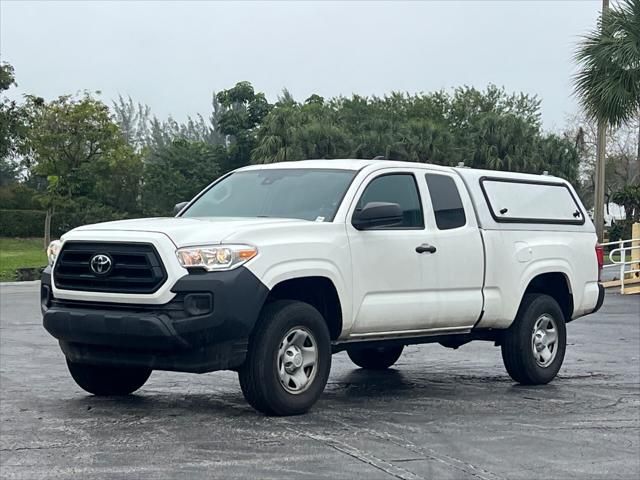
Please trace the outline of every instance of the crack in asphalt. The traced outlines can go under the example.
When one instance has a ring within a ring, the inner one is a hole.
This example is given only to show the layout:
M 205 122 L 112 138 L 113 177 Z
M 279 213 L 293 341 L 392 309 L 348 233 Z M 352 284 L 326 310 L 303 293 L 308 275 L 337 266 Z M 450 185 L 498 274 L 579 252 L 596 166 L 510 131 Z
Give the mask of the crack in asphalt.
M 313 434 L 291 427 L 286 428 L 296 433 L 313 439 L 363 462 L 371 465 L 397 478 L 403 479 L 407 478 L 416 479 L 424 478 L 406 469 L 399 467 L 391 462 L 405 462 L 423 460 L 429 460 L 437 462 L 449 468 L 481 480 L 507 480 L 506 478 L 488 470 L 452 456 L 440 453 L 431 448 L 419 446 L 407 439 L 384 430 L 382 431 L 354 425 L 343 418 L 339 419 L 336 415 L 330 416 L 319 414 L 325 423 L 336 423 L 345 429 L 358 433 L 362 432 L 374 437 L 387 441 L 421 456 L 417 458 L 393 460 L 387 460 L 380 458 L 369 451 L 364 451 L 338 440 L 335 436 L 324 434 Z
M 353 430 L 360 430 L 380 439 L 388 441 L 396 445 L 423 456 L 427 458 L 445 465 L 450 468 L 454 469 L 481 480 L 507 480 L 506 478 L 498 475 L 481 467 L 476 466 L 463 460 L 438 452 L 431 448 L 419 446 L 405 438 L 386 431 L 380 431 L 373 429 L 357 427 L 344 420 L 339 420 L 335 418 L 327 418 L 327 421 L 334 421 L 344 426 Z
M 376 456 L 370 452 L 362 450 L 342 442 L 331 436 L 318 434 L 314 434 L 287 427 L 290 430 L 298 434 L 319 442 L 335 450 L 345 454 L 361 462 L 369 465 L 395 478 L 402 480 L 425 480 L 424 478 L 411 471 L 395 465 L 387 461 Z
M 78 446 L 75 444 L 69 443 L 67 444 L 62 444 L 42 446 L 17 447 L 11 448 L 0 448 L 0 452 L 13 452 L 17 451 L 40 450 L 45 450 L 63 448 L 74 447 Z

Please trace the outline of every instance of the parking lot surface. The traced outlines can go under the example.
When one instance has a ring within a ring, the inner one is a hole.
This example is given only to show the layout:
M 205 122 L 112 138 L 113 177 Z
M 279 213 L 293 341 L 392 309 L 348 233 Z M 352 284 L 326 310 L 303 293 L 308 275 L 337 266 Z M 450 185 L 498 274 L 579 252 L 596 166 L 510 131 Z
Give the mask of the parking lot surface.
M 7 479 L 70 478 L 84 479 L 315 478 L 410 479 L 590 479 L 640 478 L 640 296 L 607 295 L 602 311 L 569 324 L 567 354 L 558 378 L 546 387 L 525 387 L 514 384 L 504 370 L 499 349 L 486 342 L 468 344 L 455 351 L 437 345 L 409 346 L 396 366 L 385 372 L 366 372 L 355 367 L 343 352 L 333 357 L 332 373 L 324 395 L 308 415 L 273 419 L 258 414 L 244 402 L 235 373 L 223 372 L 201 375 L 154 372 L 149 382 L 133 396 L 115 399 L 96 398 L 83 392 L 70 378 L 56 341 L 43 330 L 38 305 L 38 285 L 0 285 L 0 478 Z

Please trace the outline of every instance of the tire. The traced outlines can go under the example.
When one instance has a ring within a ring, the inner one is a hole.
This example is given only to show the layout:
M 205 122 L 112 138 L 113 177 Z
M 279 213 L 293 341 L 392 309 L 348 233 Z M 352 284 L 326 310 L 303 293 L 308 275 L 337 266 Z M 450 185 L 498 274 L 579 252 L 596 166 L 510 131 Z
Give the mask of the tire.
M 84 390 L 97 396 L 120 396 L 130 394 L 137 390 L 145 384 L 153 370 L 146 368 L 140 368 L 104 366 L 91 365 L 72 362 L 67 359 L 67 365 L 71 375 L 77 384 Z
M 386 369 L 393 365 L 400 357 L 403 351 L 404 346 L 385 347 L 374 347 L 360 348 L 354 347 L 347 349 L 347 353 L 352 362 L 363 369 L 380 370 Z
M 562 364 L 566 348 L 566 328 L 564 315 L 558 303 L 551 296 L 540 294 L 528 294 L 524 297 L 514 322 L 505 332 L 501 347 L 503 361 L 507 371 L 513 380 L 523 385 L 537 385 L 546 384 L 555 378 Z M 555 344 L 551 343 L 553 330 L 556 338 Z M 546 353 L 544 347 L 548 343 Z
M 247 358 L 238 372 L 241 388 L 245 398 L 252 407 L 266 415 L 285 416 L 305 413 L 313 406 L 322 393 L 328 379 L 331 365 L 331 345 L 328 327 L 322 315 L 311 305 L 299 301 L 279 300 L 268 304 L 264 307 L 254 331 L 250 337 Z M 314 358 L 315 362 L 311 367 L 304 366 Z M 315 345 L 315 356 L 312 352 Z

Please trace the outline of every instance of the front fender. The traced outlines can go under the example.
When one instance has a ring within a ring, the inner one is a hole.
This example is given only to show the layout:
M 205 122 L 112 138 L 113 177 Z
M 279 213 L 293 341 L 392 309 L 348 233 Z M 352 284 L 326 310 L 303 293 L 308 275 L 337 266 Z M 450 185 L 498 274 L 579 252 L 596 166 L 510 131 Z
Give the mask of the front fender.
M 297 278 L 310 277 L 324 277 L 330 280 L 336 289 L 342 310 L 343 322 L 343 331 L 347 331 L 351 328 L 352 320 L 352 306 L 349 295 L 347 293 L 347 282 L 343 274 L 337 264 L 331 261 L 324 259 L 294 259 L 290 260 L 284 260 L 277 263 L 268 265 L 263 270 L 258 262 L 247 264 L 247 268 L 251 270 L 262 282 L 271 291 L 275 286 L 284 281 Z

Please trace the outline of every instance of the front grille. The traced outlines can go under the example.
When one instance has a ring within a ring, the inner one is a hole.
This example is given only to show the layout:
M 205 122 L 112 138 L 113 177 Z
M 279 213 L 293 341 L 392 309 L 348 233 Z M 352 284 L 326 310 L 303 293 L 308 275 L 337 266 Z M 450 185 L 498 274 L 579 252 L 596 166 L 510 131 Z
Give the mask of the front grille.
M 106 242 L 102 243 L 69 241 L 65 243 L 58 257 L 53 274 L 53 279 L 57 288 L 67 290 L 90 291 L 116 293 L 126 293 L 149 294 L 157 291 L 167 278 L 166 272 L 158 254 L 153 245 L 145 243 L 124 243 Z M 106 256 L 111 262 L 111 268 L 105 273 L 99 274 L 92 270 L 91 261 L 97 255 Z

